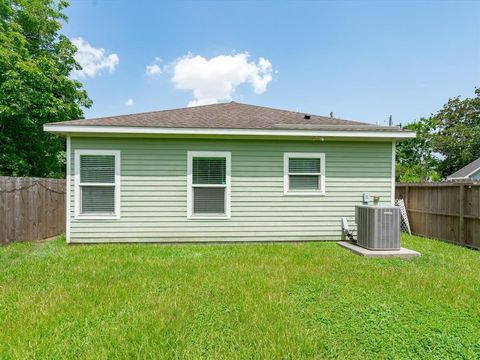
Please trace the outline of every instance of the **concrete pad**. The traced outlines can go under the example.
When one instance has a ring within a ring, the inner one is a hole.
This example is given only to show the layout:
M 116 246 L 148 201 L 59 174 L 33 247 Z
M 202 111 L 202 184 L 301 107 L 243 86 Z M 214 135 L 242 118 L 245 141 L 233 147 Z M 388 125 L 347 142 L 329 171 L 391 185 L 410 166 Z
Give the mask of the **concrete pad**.
M 422 255 L 420 253 L 413 250 L 408 249 L 404 248 L 400 248 L 400 250 L 370 250 L 359 246 L 353 243 L 345 241 L 336 242 L 338 245 L 351 251 L 356 254 L 361 256 L 372 257 L 392 257 L 407 258 L 411 258 L 416 257 Z

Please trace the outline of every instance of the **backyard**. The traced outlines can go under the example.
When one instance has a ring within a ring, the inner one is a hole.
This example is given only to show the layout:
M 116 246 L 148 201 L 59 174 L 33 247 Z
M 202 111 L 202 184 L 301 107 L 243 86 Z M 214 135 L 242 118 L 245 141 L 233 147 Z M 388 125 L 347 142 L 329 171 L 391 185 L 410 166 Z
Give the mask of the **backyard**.
M 201 245 L 66 245 L 63 236 L 53 241 L 13 244 L 0 248 L 0 358 L 344 358 L 456 358 L 471 359 L 480 357 L 480 252 L 437 241 L 405 235 L 402 245 L 421 252 L 424 256 L 411 260 L 361 258 L 333 243 Z

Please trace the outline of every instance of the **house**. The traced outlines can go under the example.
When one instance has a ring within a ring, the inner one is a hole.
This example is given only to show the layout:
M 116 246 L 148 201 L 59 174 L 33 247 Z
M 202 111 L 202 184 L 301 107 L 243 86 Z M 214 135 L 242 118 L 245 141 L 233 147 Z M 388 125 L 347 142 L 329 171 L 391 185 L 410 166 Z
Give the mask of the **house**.
M 480 158 L 478 158 L 456 172 L 447 177 L 447 180 L 480 180 Z
M 394 194 L 395 142 L 416 135 L 401 129 L 231 102 L 219 104 L 95 119 L 86 119 L 46 124 L 45 131 L 65 136 L 67 141 L 67 241 L 74 243 L 113 242 L 308 241 L 342 239 L 341 217 L 345 216 L 352 222 L 354 218 L 354 205 L 362 203 L 364 193 L 380 196 L 380 204 L 392 205 Z

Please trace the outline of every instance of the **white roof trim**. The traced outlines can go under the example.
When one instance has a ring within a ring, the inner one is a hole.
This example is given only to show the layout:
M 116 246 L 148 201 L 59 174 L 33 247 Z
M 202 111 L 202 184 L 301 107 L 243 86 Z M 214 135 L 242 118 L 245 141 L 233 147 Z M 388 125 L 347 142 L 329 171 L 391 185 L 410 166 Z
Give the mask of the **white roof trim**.
M 450 180 L 461 180 L 470 179 L 467 177 L 448 177 L 445 179 Z
M 232 129 L 198 128 L 160 128 L 146 127 L 90 126 L 54 125 L 44 124 L 44 131 L 55 133 L 72 133 L 121 134 L 160 134 L 183 135 L 230 135 L 253 136 L 287 136 L 310 137 L 332 137 L 355 138 L 377 138 L 400 139 L 415 138 L 415 132 L 408 132 L 404 131 L 400 132 L 392 131 L 374 131 L 364 130 L 360 131 L 338 130 L 326 130 L 322 131 L 312 130 L 281 130 L 259 129 Z

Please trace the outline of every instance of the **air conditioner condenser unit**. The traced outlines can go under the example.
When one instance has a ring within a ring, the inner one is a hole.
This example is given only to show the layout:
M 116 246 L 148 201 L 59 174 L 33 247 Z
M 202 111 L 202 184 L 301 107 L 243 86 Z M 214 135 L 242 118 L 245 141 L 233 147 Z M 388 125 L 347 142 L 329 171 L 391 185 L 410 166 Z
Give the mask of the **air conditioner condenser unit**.
M 391 206 L 361 205 L 357 205 L 355 215 L 357 226 L 357 243 L 358 245 L 371 250 L 400 250 L 400 211 L 399 207 Z

